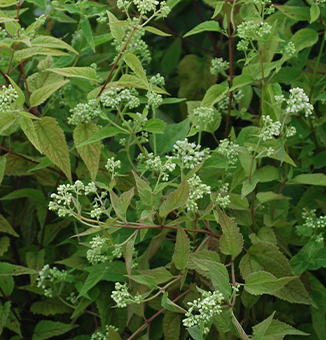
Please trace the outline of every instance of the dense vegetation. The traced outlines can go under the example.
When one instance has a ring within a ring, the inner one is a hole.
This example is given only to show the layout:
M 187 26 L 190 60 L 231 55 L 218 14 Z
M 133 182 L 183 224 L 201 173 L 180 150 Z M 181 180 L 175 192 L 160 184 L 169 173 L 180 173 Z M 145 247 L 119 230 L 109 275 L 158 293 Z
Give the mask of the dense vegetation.
M 299 339 L 325 340 L 326 291 L 325 286 L 326 166 L 326 56 L 325 51 L 326 5 L 324 0 L 294 0 L 272 3 L 267 0 L 171 0 L 166 3 L 153 0 L 88 1 L 84 0 L 0 0 L 0 257 L 0 340 L 29 339 L 119 340 L 124 339 L 174 340 L 183 339 L 252 339 L 256 340 Z

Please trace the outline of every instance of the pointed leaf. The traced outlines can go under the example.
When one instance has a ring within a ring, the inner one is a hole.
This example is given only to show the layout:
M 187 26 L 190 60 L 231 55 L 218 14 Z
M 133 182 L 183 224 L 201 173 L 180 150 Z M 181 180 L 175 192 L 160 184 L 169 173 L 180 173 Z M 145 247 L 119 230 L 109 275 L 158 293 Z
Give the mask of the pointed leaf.
M 32 46 L 44 48 L 52 48 L 65 49 L 72 52 L 77 54 L 77 51 L 72 47 L 68 44 L 62 40 L 54 37 L 52 36 L 43 35 L 39 35 L 32 40 L 31 43 Z
M 33 333 L 32 340 L 43 340 L 57 336 L 66 333 L 75 328 L 79 326 L 78 325 L 72 324 L 66 324 L 59 322 L 55 322 L 47 320 L 41 320 L 36 326 Z
M 123 220 L 125 221 L 126 219 L 126 213 L 132 198 L 134 195 L 134 188 L 129 189 L 131 190 L 125 192 L 119 197 L 112 191 L 110 191 L 110 195 L 111 201 L 113 208 L 118 216 Z
M 22 129 L 26 136 L 36 149 L 41 153 L 42 153 L 41 147 L 39 143 L 38 137 L 35 130 L 32 119 L 27 117 L 22 117 L 20 120 L 20 125 Z
M 136 56 L 136 55 L 129 53 L 124 58 L 124 59 L 126 63 L 135 73 L 144 83 L 148 88 L 148 81 L 146 75 L 146 74 L 140 61 Z
M 19 236 L 15 231 L 4 217 L 0 214 L 0 232 L 3 232 L 16 237 L 20 237 Z
M 292 182 L 300 184 L 313 185 L 315 185 L 326 186 L 326 175 L 321 173 L 316 173 L 312 174 L 303 174 L 299 175 L 294 178 L 293 178 Z
M 50 96 L 64 85 L 70 81 L 68 80 L 64 80 L 66 81 L 62 81 L 54 83 L 50 85 L 48 85 L 36 90 L 32 93 L 30 97 L 30 101 L 31 107 L 34 107 L 39 105 L 45 102 Z
M 171 36 L 171 34 L 164 32 L 152 26 L 146 26 L 143 28 L 147 31 L 160 36 Z
M 109 19 L 109 23 L 110 29 L 112 35 L 118 42 L 122 42 L 123 36 L 124 38 L 125 32 L 123 26 L 119 25 L 116 24 L 120 22 L 119 21 L 110 11 L 106 11 Z
M 46 70 L 69 78 L 74 77 L 86 79 L 97 83 L 97 79 L 96 72 L 93 68 L 89 67 L 68 67 L 64 68 L 51 68 Z
M 26 268 L 21 266 L 10 264 L 9 263 L 1 262 L 0 265 L 0 276 L 14 276 L 30 274 L 38 274 L 38 272 L 32 269 Z
M 181 315 L 177 313 L 169 311 L 167 311 L 164 316 L 163 321 L 163 326 L 164 340 L 179 340 L 181 321 Z
M 14 114 L 10 113 L 4 113 L 0 115 L 0 135 L 6 130 L 16 121 L 16 117 Z
M 231 286 L 230 284 L 228 271 L 224 265 L 220 263 L 215 263 L 209 262 L 208 261 L 207 266 L 209 268 L 211 279 L 211 281 L 215 289 L 221 293 L 225 299 L 229 299 L 231 295 Z
M 214 104 L 221 100 L 227 93 L 228 91 L 228 89 L 223 86 L 219 84 L 211 86 L 208 90 L 207 90 L 203 99 L 200 106 L 203 107 L 209 107 L 209 108 L 214 106 Z
M 80 123 L 75 128 L 73 136 L 76 147 L 78 152 L 89 171 L 92 179 L 94 182 L 96 177 L 98 170 L 101 152 L 101 141 L 96 142 L 83 146 L 77 146 L 86 141 L 94 135 L 98 131 L 98 127 L 93 123 L 88 123 L 86 124 Z
M 178 225 L 177 230 L 177 235 L 175 247 L 174 252 L 172 259 L 172 263 L 174 263 L 177 269 L 182 270 L 187 266 L 188 257 L 190 252 L 190 241 L 188 236 L 181 226 Z
M 91 26 L 87 17 L 85 17 L 85 18 L 81 23 L 81 29 L 83 34 L 91 48 L 92 48 L 93 52 L 95 52 L 95 44 L 92 30 Z
M 90 144 L 104 139 L 107 138 L 123 133 L 123 131 L 121 131 L 121 129 L 108 125 L 98 131 L 93 135 L 86 141 L 85 141 L 80 144 L 76 146 L 78 147 L 83 147 Z
M 43 117 L 40 121 L 35 122 L 35 126 L 38 138 L 42 146 L 42 150 L 47 157 L 65 173 L 70 182 L 72 182 L 70 164 L 69 154 L 67 145 L 64 134 L 62 130 L 58 125 L 55 119 L 51 117 Z
M 6 164 L 6 157 L 0 156 L 0 186 L 1 184 L 4 176 Z
M 14 81 L 15 80 L 11 79 L 8 75 L 6 75 L 14 89 L 17 91 L 18 97 L 16 100 L 16 104 L 19 106 L 23 106 L 25 101 L 25 97 L 23 92 L 19 87 Z
M 209 31 L 220 32 L 222 32 L 222 29 L 217 21 L 210 20 L 212 21 L 206 21 L 201 23 L 184 35 L 184 37 L 185 37 L 196 34 Z
M 268 328 L 271 324 L 274 316 L 275 314 L 275 310 L 269 317 L 262 322 L 253 327 L 253 339 L 259 340 L 263 338 Z
M 135 180 L 137 189 L 140 199 L 143 204 L 148 205 L 150 206 L 152 203 L 152 191 L 149 185 L 143 180 L 133 171 L 133 173 Z
M 14 59 L 20 61 L 18 60 L 26 59 L 32 57 L 36 55 L 41 55 L 60 56 L 70 56 L 68 53 L 58 50 L 50 48 L 34 47 L 24 49 L 20 50 L 16 50 L 14 54 Z
M 3 306 L 0 306 L 0 335 L 1 335 L 5 326 L 7 320 L 10 313 L 11 301 L 6 301 Z

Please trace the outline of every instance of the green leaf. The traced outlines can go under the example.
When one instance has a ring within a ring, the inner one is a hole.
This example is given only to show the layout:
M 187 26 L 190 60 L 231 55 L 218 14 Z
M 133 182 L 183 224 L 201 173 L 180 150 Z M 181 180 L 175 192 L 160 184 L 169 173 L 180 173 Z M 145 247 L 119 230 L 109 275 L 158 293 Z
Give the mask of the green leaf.
M 16 5 L 16 1 L 14 0 L 1 0 L 0 3 L 0 7 L 8 7 L 14 5 Z
M 203 99 L 200 106 L 203 107 L 213 107 L 215 103 L 219 102 L 227 93 L 228 91 L 228 89 L 223 86 L 219 84 L 211 86 L 208 90 L 207 90 Z
M 72 182 L 70 164 L 69 154 L 67 145 L 64 134 L 62 130 L 58 125 L 55 119 L 51 117 L 43 117 L 40 121 L 35 122 L 35 126 L 38 138 L 42 146 L 42 150 L 47 157 L 65 173 L 70 182 Z
M 14 114 L 10 113 L 4 113 L 0 115 L 0 135 L 6 130 L 16 121 L 16 117 Z
M 124 59 L 126 63 L 135 73 L 144 83 L 147 87 L 147 89 L 149 85 L 147 79 L 146 74 L 140 61 L 136 55 L 130 53 L 126 55 L 125 54 Z
M 285 323 L 278 320 L 272 320 L 271 324 L 269 326 L 265 332 L 263 338 L 257 337 L 253 337 L 253 340 L 283 340 L 286 335 L 303 336 L 308 336 L 309 334 L 296 329 L 289 325 Z
M 87 17 L 86 16 L 82 22 L 81 20 L 81 29 L 83 34 L 91 48 L 92 48 L 93 52 L 95 52 L 95 44 L 93 36 L 93 34 L 91 26 Z
M 231 286 L 229 280 L 229 276 L 228 272 L 226 268 L 223 264 L 215 262 L 210 261 L 206 264 L 210 272 L 211 280 L 212 283 L 215 289 L 221 293 L 225 299 L 229 299 L 231 295 Z
M 224 4 L 222 1 L 220 2 L 215 3 L 215 9 L 213 14 L 211 18 L 212 19 L 218 15 L 222 9 L 224 5 Z
M 6 164 L 6 157 L 0 156 L 0 186 L 1 184 L 4 176 Z
M 185 37 L 196 34 L 209 31 L 220 32 L 222 32 L 222 29 L 217 21 L 210 20 L 212 21 L 206 21 L 201 23 L 184 35 L 184 37 Z
M 187 330 L 189 334 L 194 340 L 202 340 L 204 339 L 201 331 L 200 328 L 196 327 L 190 327 L 192 328 L 187 328 Z
M 111 12 L 107 11 L 106 11 L 108 16 L 110 29 L 112 35 L 117 41 L 121 43 L 125 33 L 123 26 L 116 24 L 120 22 L 119 21 Z
M 20 120 L 20 125 L 22 129 L 26 136 L 36 149 L 41 153 L 42 153 L 41 147 L 39 143 L 39 142 L 32 119 L 27 117 L 22 117 Z
M 171 34 L 164 32 L 152 26 L 146 26 L 143 28 L 147 31 L 160 36 L 171 36 Z
M 180 332 L 181 320 L 182 318 L 180 314 L 174 312 L 168 311 L 164 314 L 163 322 L 163 326 L 164 340 L 179 340 Z
M 9 276 L 0 276 L 0 287 L 1 289 L 0 296 L 4 297 L 8 297 L 12 294 L 14 287 L 14 281 L 13 277 Z
M 277 239 L 274 231 L 273 228 L 269 227 L 261 227 L 257 234 L 253 233 L 248 236 L 253 244 L 260 242 L 269 242 L 275 245 L 277 245 Z
M 131 274 L 132 265 L 134 250 L 134 245 L 137 234 L 136 235 L 125 244 L 124 243 L 123 250 L 123 254 L 125 261 L 126 270 L 128 275 L 130 276 Z M 126 211 L 130 202 L 127 201 L 126 207 Z M 134 191 L 133 189 L 135 188 L 132 188 L 132 196 Z M 122 198 L 123 194 L 122 196 L 119 198 Z M 128 195 L 127 198 L 128 199 L 129 199 Z M 124 203 L 120 204 L 123 205 L 123 204 Z M 130 199 L 131 201 L 131 196 Z
M 15 231 L 4 217 L 0 214 L 0 232 L 3 232 L 16 237 L 20 237 L 19 236 Z
M 4 236 L 0 238 L 0 257 L 4 255 L 8 250 L 10 245 L 10 238 L 6 236 Z
M 173 275 L 166 269 L 163 267 L 159 267 L 157 268 L 145 270 L 138 270 L 139 274 L 141 275 L 145 275 L 153 277 L 156 284 L 159 285 L 163 283 L 165 283 L 173 279 Z
M 254 295 L 271 294 L 275 291 L 281 289 L 291 281 L 298 278 L 295 276 L 289 276 L 280 278 L 276 278 L 275 276 L 268 272 L 263 271 L 259 271 L 251 274 L 247 278 L 244 287 L 249 293 Z
M 318 40 L 318 32 L 310 28 L 304 28 L 299 30 L 292 36 L 291 41 L 294 43 L 296 51 L 298 52 L 302 50 L 315 44 Z
M 46 70 L 69 78 L 74 77 L 86 79 L 97 83 L 97 79 L 96 72 L 93 68 L 89 67 L 68 67 L 64 68 L 51 68 Z
M 253 339 L 259 340 L 263 339 L 266 332 L 268 328 L 271 324 L 274 316 L 275 314 L 275 310 L 269 317 L 262 322 L 253 327 Z
M 273 181 L 274 180 L 278 180 L 279 178 L 279 174 L 278 169 L 272 166 L 268 165 L 266 166 L 264 166 L 256 170 L 252 177 L 253 182 L 254 181 L 258 179 L 260 183 L 264 183 Z
M 112 206 L 116 213 L 118 217 L 125 221 L 126 219 L 126 213 L 132 198 L 134 195 L 134 188 L 129 189 L 131 190 L 125 192 L 119 197 L 112 191 L 110 191 L 110 195 Z
M 278 200 L 289 200 L 292 198 L 285 197 L 281 194 L 277 194 L 273 192 L 269 191 L 270 192 L 261 192 L 256 195 L 257 199 L 261 202 L 259 203 L 264 203 L 269 201 Z
M 149 185 L 143 180 L 133 171 L 132 173 L 133 173 L 135 180 L 137 189 L 141 202 L 145 204 L 146 205 L 151 206 L 153 197 L 152 195 L 152 191 Z
M 79 293 L 78 298 L 79 298 L 83 296 L 87 297 L 87 294 L 90 289 L 94 287 L 97 283 L 101 281 L 106 271 L 105 269 L 103 270 L 99 270 L 101 268 L 97 268 L 98 270 L 93 270 L 87 277 Z
M 208 266 L 210 264 L 214 265 L 216 263 L 220 263 L 220 259 L 219 254 L 215 252 L 210 250 L 202 250 L 195 253 L 191 253 L 189 256 L 187 267 L 192 270 L 196 270 L 200 275 L 206 277 L 206 278 L 210 278 L 210 270 Z
M 285 15 L 288 17 L 297 21 L 308 21 L 310 18 L 310 12 L 308 7 L 304 6 L 300 7 L 283 5 L 275 5 L 275 7 Z
M 2 333 L 4 328 L 10 312 L 11 302 L 12 301 L 6 301 L 3 306 L 0 306 L 0 336 Z M 1 6 L 1 2 L 0 4 Z
M 34 107 L 39 105 L 43 103 L 55 92 L 67 83 L 70 81 L 68 80 L 64 80 L 66 81 L 62 81 L 54 83 L 50 85 L 48 85 L 36 90 L 31 94 L 30 99 L 30 103 L 31 107 Z
M 47 316 L 52 315 L 68 313 L 72 313 L 73 309 L 68 306 L 62 303 L 59 299 L 60 298 L 53 298 L 49 299 L 46 299 L 46 301 L 38 301 L 34 302 L 30 308 L 30 311 L 34 314 L 39 314 Z
M 291 183 L 303 184 L 310 185 L 315 185 L 326 186 L 326 175 L 321 173 L 316 173 L 314 174 L 303 174 L 299 175 L 292 179 Z
M 242 250 L 243 242 L 243 238 L 235 222 L 231 219 L 219 208 L 217 209 L 219 218 L 218 224 L 219 223 L 222 229 L 223 233 L 220 239 L 220 251 L 226 255 L 231 255 L 234 259 Z
M 113 340 L 121 340 L 121 338 L 119 334 L 112 328 L 109 325 L 108 330 L 108 339 Z
M 243 183 L 241 191 L 241 198 L 243 198 L 253 191 L 256 187 L 256 186 L 259 181 L 259 180 L 257 177 L 254 181 L 253 178 L 249 184 L 249 181 L 247 180 L 243 181 Z
M 162 298 L 162 307 L 168 310 L 169 311 L 179 313 L 186 313 L 186 310 L 181 307 L 172 301 L 168 298 L 168 292 L 164 292 Z
M 159 119 L 155 119 L 151 118 L 153 119 L 148 120 L 143 127 L 143 130 L 153 133 L 158 134 L 163 134 L 163 132 L 167 124 L 161 120 Z
M 32 338 L 32 340 L 43 340 L 56 336 L 66 333 L 75 328 L 79 326 L 78 325 L 72 324 L 66 324 L 59 322 L 55 322 L 47 320 L 42 320 L 36 325 Z
M 96 142 L 83 146 L 77 146 L 86 141 L 98 132 L 98 127 L 93 123 L 89 123 L 85 124 L 81 123 L 76 126 L 74 132 L 73 137 L 78 152 L 89 171 L 92 179 L 94 182 L 96 177 L 98 170 L 101 152 L 101 141 Z
M 172 259 L 172 264 L 173 262 L 178 270 L 182 270 L 186 268 L 190 251 L 190 241 L 188 236 L 181 226 L 178 225 L 177 230 L 177 236 L 175 245 L 174 252 Z
M 310 23 L 311 23 L 317 20 L 320 14 L 320 9 L 317 3 L 313 3 L 313 4 L 310 8 L 310 18 L 311 16 Z
M 37 55 L 41 55 L 60 56 L 70 56 L 68 53 L 58 50 L 50 48 L 34 47 L 24 49 L 20 50 L 16 50 L 14 54 L 14 59 L 18 61 L 32 57 Z
M 242 74 L 234 78 L 233 82 L 233 86 L 232 87 L 229 91 L 233 91 L 244 86 L 256 81 L 255 80 L 253 76 L 245 74 Z
M 163 56 L 161 60 L 161 68 L 163 72 L 169 75 L 175 70 L 179 62 L 182 49 L 182 41 L 180 38 L 176 37 L 170 45 L 165 50 Z
M 79 147 L 83 147 L 92 143 L 94 143 L 102 140 L 106 138 L 112 137 L 119 134 L 123 133 L 124 132 L 119 129 L 108 125 L 98 131 L 87 140 L 78 145 L 76 145 L 79 149 Z
M 15 199 L 23 197 L 26 197 L 34 199 L 37 201 L 42 202 L 40 203 L 44 202 L 44 195 L 39 190 L 30 188 L 26 188 L 24 189 L 19 189 L 12 192 L 2 197 L 0 200 L 6 200 Z
M 277 83 L 268 83 L 270 84 L 265 84 L 263 87 L 262 96 L 263 100 L 262 101 L 262 115 L 264 116 L 269 115 L 273 121 L 280 121 L 281 104 L 277 104 L 274 96 L 278 96 L 282 94 L 282 90 L 281 86 Z
M 159 209 L 159 213 L 161 217 L 165 217 L 172 211 L 182 206 L 187 202 L 189 195 L 189 185 L 184 175 L 182 173 L 182 178 L 181 182 L 179 186 L 175 191 L 171 192 L 162 204 Z
M 39 274 L 35 270 L 27 268 L 20 266 L 7 263 L 4 262 L 0 262 L 0 276 L 14 276 L 30 274 Z
M 44 265 L 45 249 L 43 249 L 37 252 L 30 252 L 26 253 L 26 261 L 28 268 L 36 270 L 38 272 L 40 272 Z M 38 274 L 32 274 L 30 275 L 31 279 L 31 285 L 32 287 L 35 283 L 38 276 Z
M 175 124 L 167 125 L 164 130 L 162 135 L 156 135 L 156 149 L 158 154 L 165 154 L 173 150 L 173 147 L 175 143 L 179 140 L 184 140 L 186 137 L 188 133 L 189 129 L 189 119 L 187 119 Z M 153 138 L 150 139 L 150 144 L 153 149 Z
M 74 48 L 62 40 L 54 37 L 52 36 L 44 35 L 40 35 L 36 37 L 31 41 L 31 45 L 34 47 L 46 48 L 65 49 L 72 52 L 76 54 L 78 53 Z
M 23 92 L 19 87 L 14 81 L 15 80 L 11 79 L 7 74 L 6 76 L 9 80 L 11 84 L 16 91 L 18 95 L 18 98 L 16 100 L 16 104 L 19 106 L 23 106 L 25 101 L 25 97 Z

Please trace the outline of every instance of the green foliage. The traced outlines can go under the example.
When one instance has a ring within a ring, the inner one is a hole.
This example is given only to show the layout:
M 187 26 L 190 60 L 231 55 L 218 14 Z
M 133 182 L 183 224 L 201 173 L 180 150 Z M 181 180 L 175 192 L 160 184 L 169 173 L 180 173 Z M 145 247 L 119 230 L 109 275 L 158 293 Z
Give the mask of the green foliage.
M 111 340 L 144 339 L 157 340 L 251 339 L 255 340 L 308 339 L 324 340 L 326 336 L 326 250 L 325 243 L 326 213 L 326 151 L 325 102 L 326 98 L 325 1 L 277 1 L 272 4 L 269 0 L 189 2 L 184 0 L 160 1 L 120 0 L 116 3 L 82 1 L 0 0 L 0 253 L 0 340 L 32 339 Z

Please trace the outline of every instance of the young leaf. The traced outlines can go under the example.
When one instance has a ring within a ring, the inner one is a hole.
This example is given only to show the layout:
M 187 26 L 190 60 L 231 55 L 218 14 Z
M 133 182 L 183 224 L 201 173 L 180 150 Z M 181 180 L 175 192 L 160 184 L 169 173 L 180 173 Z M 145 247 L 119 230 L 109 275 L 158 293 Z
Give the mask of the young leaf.
M 171 36 L 171 34 L 164 32 L 152 26 L 146 26 L 143 28 L 147 31 L 160 36 Z
M 31 107 L 34 107 L 39 105 L 43 103 L 55 92 L 67 83 L 70 81 L 68 80 L 64 80 L 66 81 L 62 81 L 54 83 L 50 85 L 48 85 L 36 90 L 31 94 L 30 99 L 30 103 Z
M 229 276 L 228 272 L 226 268 L 223 264 L 217 262 L 213 263 L 211 261 L 207 263 L 207 267 L 209 268 L 211 279 L 211 281 L 215 289 L 221 293 L 225 299 L 229 299 L 231 295 L 231 286 L 229 280 Z
M 97 83 L 97 79 L 96 72 L 93 68 L 89 67 L 68 67 L 64 68 L 51 68 L 46 70 L 69 78 L 74 77 L 86 79 Z
M 234 259 L 242 250 L 243 242 L 243 238 L 235 222 L 231 219 L 219 208 L 217 209 L 219 218 L 218 224 L 219 223 L 222 229 L 223 233 L 220 239 L 220 251 L 226 255 L 231 255 Z
M 6 130 L 16 121 L 16 117 L 14 114 L 10 113 L 2 113 L 0 117 L 0 135 Z
M 161 217 L 165 217 L 172 211 L 182 206 L 187 202 L 189 195 L 189 185 L 184 175 L 182 173 L 182 179 L 180 185 L 175 191 L 171 192 L 164 202 L 162 204 L 159 209 L 159 213 Z
M 64 134 L 62 130 L 58 125 L 55 119 L 51 117 L 44 117 L 35 123 L 36 132 L 44 153 L 47 157 L 65 173 L 70 182 L 72 182 L 70 164 L 69 154 L 67 145 Z
M 187 266 L 188 257 L 190 252 L 190 241 L 188 236 L 181 226 L 177 226 L 177 235 L 174 252 L 172 259 L 172 263 L 174 263 L 177 269 L 182 270 Z
M 16 100 L 16 104 L 19 106 L 23 106 L 25 101 L 25 97 L 23 92 L 19 87 L 14 81 L 15 80 L 11 79 L 7 74 L 6 76 L 9 80 L 11 84 L 16 91 L 18 95 L 18 98 Z
M 124 192 L 119 198 L 113 191 L 110 191 L 110 195 L 111 201 L 113 208 L 118 216 L 124 221 L 126 220 L 126 213 L 132 198 L 134 195 L 134 188 L 133 188 L 128 191 Z
M 85 17 L 83 21 L 82 21 L 80 25 L 81 25 L 81 29 L 83 34 L 91 48 L 92 48 L 93 52 L 95 52 L 95 44 L 93 36 L 93 34 L 91 26 L 87 17 Z
M 215 103 L 216 103 L 219 101 L 227 94 L 228 90 L 228 89 L 223 86 L 219 84 L 211 86 L 208 90 L 207 90 L 203 99 L 200 106 L 203 107 L 213 107 Z
M 141 202 L 145 204 L 146 205 L 151 206 L 153 197 L 152 196 L 152 191 L 149 185 L 143 180 L 133 171 L 133 173 L 135 180 L 137 189 Z
M 94 135 L 98 131 L 98 127 L 93 123 L 88 123 L 86 124 L 80 123 L 75 128 L 73 136 L 76 147 L 79 154 L 84 162 L 90 173 L 92 180 L 95 181 L 98 170 L 101 152 L 101 142 L 96 142 L 83 146 L 78 146 L 86 141 Z
M 119 42 L 121 43 L 123 38 L 125 34 L 123 27 L 123 26 L 116 24 L 120 22 L 119 21 L 110 11 L 106 11 L 109 19 L 109 24 L 112 36 Z
M 310 23 L 311 23 L 317 20 L 320 14 L 320 9 L 317 3 L 314 3 L 310 8 L 310 17 L 311 15 Z
M 253 327 L 253 339 L 259 340 L 264 338 L 264 336 L 268 328 L 271 324 L 274 316 L 275 314 L 275 310 L 269 317 L 262 322 Z
M 48 48 L 54 48 L 65 49 L 72 52 L 77 54 L 77 51 L 72 47 L 68 44 L 62 40 L 51 36 L 45 35 L 39 35 L 31 41 L 31 45 L 35 47 Z
M 167 124 L 161 120 L 159 119 L 149 119 L 145 124 L 143 128 L 143 130 L 153 133 L 158 134 L 163 134 L 163 132 Z
M 22 117 L 20 120 L 20 125 L 26 136 L 36 149 L 41 153 L 42 153 L 41 146 L 40 146 L 36 131 L 32 121 L 31 118 L 26 117 Z
M 210 21 L 206 21 L 201 23 L 184 35 L 184 37 L 185 37 L 196 34 L 209 31 L 220 32 L 222 32 L 222 29 L 217 21 L 212 21 L 212 20 Z
M 136 56 L 136 55 L 130 53 L 126 55 L 125 55 L 124 59 L 126 63 L 135 73 L 144 83 L 147 87 L 149 86 L 146 74 L 140 61 Z
M 4 217 L 0 214 L 0 232 L 3 232 L 16 237 L 20 237 L 19 236 L 15 231 Z
M 268 272 L 263 271 L 259 271 L 251 274 L 247 277 L 246 282 L 244 288 L 251 294 L 255 295 L 270 294 L 277 290 L 281 289 L 291 281 L 297 278 L 297 276 L 289 276 L 280 278 L 276 278 L 275 276 Z
M 292 179 L 291 183 L 292 182 L 299 184 L 314 185 L 326 186 L 326 175 L 321 173 L 315 173 L 313 174 L 303 174 L 299 175 Z
M 59 322 L 55 322 L 47 320 L 42 320 L 36 325 L 32 338 L 32 340 L 43 340 L 60 335 L 66 333 L 75 328 L 79 326 L 78 325 L 72 324 L 66 324 Z

